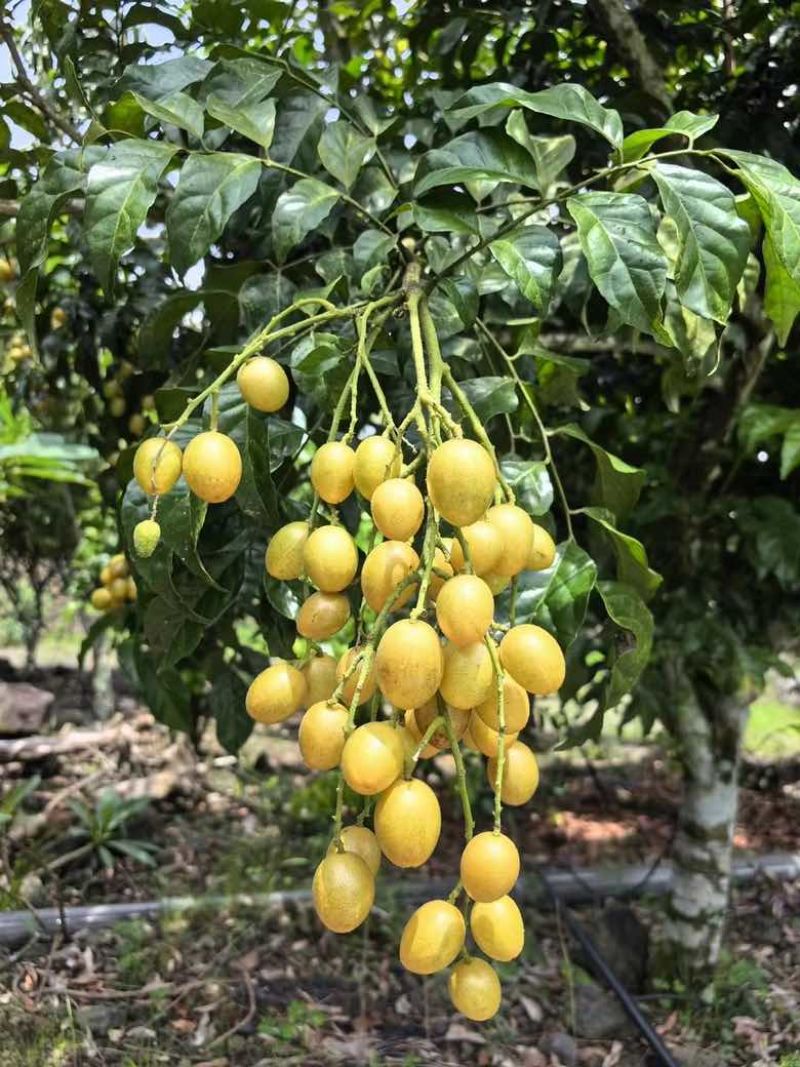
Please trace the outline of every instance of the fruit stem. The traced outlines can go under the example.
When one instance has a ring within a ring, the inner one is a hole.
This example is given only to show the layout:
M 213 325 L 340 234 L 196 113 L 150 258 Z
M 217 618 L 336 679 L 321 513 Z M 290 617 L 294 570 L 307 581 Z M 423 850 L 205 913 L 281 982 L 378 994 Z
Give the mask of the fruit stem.
M 164 424 L 162 428 L 168 431 L 167 437 L 172 437 L 179 428 L 184 425 L 195 411 L 235 373 L 242 364 L 262 350 L 266 344 L 293 335 L 303 329 L 339 318 L 352 317 L 363 305 L 350 305 L 341 309 L 320 297 L 300 299 L 273 317 L 264 329 L 259 332 L 234 358 L 228 366 L 203 390 L 194 398 L 188 402 L 183 412 L 175 422 Z M 280 329 L 274 329 L 281 320 L 291 313 L 308 304 L 325 306 L 327 310 Z M 400 295 L 396 293 L 388 295 L 373 303 L 375 307 L 396 303 Z
M 427 510 L 426 526 L 422 550 L 421 578 L 416 605 L 410 613 L 411 619 L 417 619 L 423 614 L 426 608 L 426 602 L 430 583 L 438 531 L 438 522 L 433 504 L 428 497 L 426 502 Z
M 504 673 L 502 669 L 494 642 L 487 635 L 485 642 L 491 658 L 495 675 L 497 699 L 498 733 L 497 766 L 495 779 L 494 820 L 494 832 L 499 833 L 501 829 L 502 815 L 502 790 L 505 760 L 506 734 L 504 694 Z
M 406 759 L 405 776 L 407 780 L 411 777 L 422 752 L 429 743 L 434 734 L 444 725 L 446 716 L 438 715 L 432 721 L 424 733 L 411 756 Z
M 425 356 L 421 330 L 419 305 L 422 298 L 422 291 L 417 284 L 407 290 L 406 305 L 408 309 L 413 359 L 417 384 L 417 401 L 409 413 L 416 421 L 419 432 L 425 444 L 426 451 L 430 451 L 430 437 L 422 410 L 423 407 L 431 408 L 433 399 L 429 389 L 425 364 Z
M 442 371 L 444 380 L 456 401 L 466 416 L 472 429 L 478 440 L 488 452 L 494 463 L 498 481 L 507 501 L 513 503 L 515 498 L 513 491 L 502 473 L 495 450 L 481 421 L 465 393 L 455 379 L 449 367 L 443 363 Z
M 491 343 L 503 360 L 519 391 L 523 400 L 536 424 L 542 443 L 546 462 L 551 472 L 553 481 L 561 503 L 567 528 L 569 540 L 575 540 L 572 523 L 572 514 L 561 477 L 554 459 L 549 439 L 549 434 L 531 394 L 530 386 L 522 380 L 516 368 L 514 360 L 497 340 L 479 317 L 476 321 L 477 327 Z
M 511 582 L 509 618 L 509 626 L 512 627 L 516 624 L 516 614 L 518 590 L 518 575 L 514 575 Z
M 219 405 L 220 395 L 218 390 L 211 393 L 211 405 L 209 419 L 209 429 L 216 432 L 219 419 Z
M 449 716 L 444 714 L 444 724 L 456 767 L 456 785 L 461 801 L 463 813 L 465 838 L 467 842 L 472 839 L 474 828 L 474 819 L 472 814 L 471 805 L 466 778 L 466 773 L 460 743 L 456 736 Z M 440 702 L 439 706 L 442 707 L 441 698 L 438 698 Z

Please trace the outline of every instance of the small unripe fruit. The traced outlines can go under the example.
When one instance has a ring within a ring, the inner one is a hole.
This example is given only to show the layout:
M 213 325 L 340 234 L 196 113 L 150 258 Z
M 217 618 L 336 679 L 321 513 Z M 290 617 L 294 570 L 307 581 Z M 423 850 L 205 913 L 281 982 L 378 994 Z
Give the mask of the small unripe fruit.
M 181 474 L 182 466 L 182 453 L 178 445 L 163 437 L 151 437 L 142 442 L 135 453 L 133 468 L 135 478 L 141 489 L 149 495 L 166 493 L 174 486 Z
M 303 520 L 289 523 L 278 529 L 269 542 L 265 557 L 266 572 L 273 578 L 284 581 L 298 579 L 303 572 L 303 550 L 310 531 L 309 524 Z
M 136 556 L 143 559 L 151 557 L 155 551 L 160 541 L 161 531 L 159 523 L 152 519 L 146 519 L 139 522 L 133 530 L 133 543 Z
M 355 485 L 359 493 L 370 501 L 377 486 L 388 479 L 398 477 L 402 463 L 400 450 L 386 437 L 372 436 L 361 441 L 356 450 L 354 472 Z
M 270 357 L 256 356 L 241 367 L 237 374 L 237 383 L 243 398 L 249 405 L 257 410 L 270 413 L 278 411 L 287 402 L 289 394 L 289 380 L 283 367 Z
M 133 413 L 128 420 L 128 427 L 129 431 L 132 435 L 137 437 L 144 433 L 147 426 L 147 421 L 141 413 Z
M 125 398 L 121 396 L 114 396 L 109 403 L 109 411 L 113 418 L 120 418 L 126 413 L 127 405 Z
M 323 501 L 333 505 L 341 504 L 353 491 L 354 481 L 355 451 L 345 443 L 333 441 L 322 445 L 315 454 L 311 463 L 310 474 L 312 485 Z
M 402 773 L 405 753 L 399 730 L 387 722 L 370 722 L 359 727 L 347 738 L 341 758 L 341 766 L 343 777 L 352 790 L 362 795 L 374 795 L 387 789 Z
M 230 437 L 217 431 L 208 431 L 198 435 L 191 440 L 184 453 L 183 462 L 183 474 L 190 489 L 202 500 L 208 503 L 221 503 L 233 496 L 239 485 L 242 474 L 242 460 L 238 447 Z

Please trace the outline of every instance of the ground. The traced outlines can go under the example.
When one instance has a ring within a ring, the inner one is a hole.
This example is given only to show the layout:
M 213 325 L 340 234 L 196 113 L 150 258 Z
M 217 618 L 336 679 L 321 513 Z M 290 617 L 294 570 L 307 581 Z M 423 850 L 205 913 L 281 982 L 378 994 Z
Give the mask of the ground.
M 612 999 L 593 979 L 558 915 L 548 908 L 537 887 L 536 866 L 573 869 L 638 864 L 657 868 L 668 852 L 678 799 L 677 777 L 669 752 L 657 742 L 608 738 L 592 752 L 552 752 L 542 759 L 542 787 L 529 808 L 515 813 L 513 829 L 524 855 L 527 944 L 522 961 L 501 968 L 506 1001 L 496 1021 L 482 1028 L 452 1014 L 441 976 L 424 981 L 402 972 L 395 948 L 414 893 L 426 897 L 426 878 L 453 880 L 462 834 L 446 758 L 432 769 L 446 812 L 442 840 L 429 870 L 406 875 L 385 866 L 380 879 L 379 906 L 365 929 L 345 938 L 323 933 L 306 902 L 232 903 L 125 922 L 90 933 L 70 929 L 66 938 L 33 937 L 0 951 L 0 1066 L 98 1064 L 146 1067 L 151 1064 L 399 1064 L 630 1067 L 653 1063 Z M 37 778 L 27 796 L 17 788 L 1 822 L 5 909 L 40 907 L 305 888 L 327 841 L 333 782 L 302 771 L 291 727 L 256 733 L 238 762 L 219 748 L 210 729 L 198 751 L 154 722 L 118 681 L 117 713 L 87 747 L 0 763 L 7 788 Z M 648 929 L 658 921 L 657 900 L 646 896 L 618 903 L 590 899 L 575 911 L 684 1064 L 704 1067 L 800 1067 L 791 1055 L 800 1049 L 800 885 L 761 882 L 740 888 L 733 903 L 726 957 L 716 982 L 692 994 L 677 981 L 644 984 Z M 762 702 L 752 719 L 737 846 L 746 855 L 795 850 L 800 802 L 794 770 L 797 712 L 783 692 Z M 99 727 L 85 719 L 85 682 L 74 671 L 50 669 L 34 679 L 56 693 L 45 734 L 76 738 Z M 779 738 L 787 760 L 769 773 L 758 759 L 759 745 Z M 535 741 L 543 751 L 556 739 L 541 730 Z M 489 815 L 486 792 L 477 819 Z M 122 799 L 100 799 L 109 787 Z

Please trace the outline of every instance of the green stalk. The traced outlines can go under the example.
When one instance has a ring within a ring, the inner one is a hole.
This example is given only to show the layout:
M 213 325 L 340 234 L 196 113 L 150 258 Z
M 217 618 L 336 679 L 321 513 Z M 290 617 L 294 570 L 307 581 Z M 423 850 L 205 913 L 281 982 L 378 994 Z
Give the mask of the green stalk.
M 491 658 L 495 676 L 497 699 L 498 723 L 498 740 L 497 767 L 495 781 L 494 819 L 493 829 L 495 833 L 500 833 L 502 817 L 502 789 L 505 765 L 506 735 L 504 695 L 504 673 L 500 664 L 496 648 L 491 638 L 487 635 L 485 642 Z

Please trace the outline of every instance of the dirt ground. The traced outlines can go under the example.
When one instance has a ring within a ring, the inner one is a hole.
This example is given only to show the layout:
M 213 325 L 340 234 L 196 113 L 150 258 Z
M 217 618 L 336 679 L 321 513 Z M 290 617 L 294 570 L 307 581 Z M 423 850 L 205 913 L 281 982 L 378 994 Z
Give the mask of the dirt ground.
M 406 878 L 386 864 L 380 879 L 379 906 L 364 929 L 344 938 L 322 932 L 307 904 L 205 908 L 50 938 L 39 936 L 0 951 L 0 1066 L 110 1064 L 137 1067 L 164 1063 L 244 1066 L 260 1064 L 468 1064 L 522 1067 L 642 1067 L 654 1063 L 611 996 L 594 979 L 559 917 L 539 899 L 525 906 L 527 941 L 523 958 L 502 968 L 504 1007 L 493 1023 L 480 1027 L 452 1014 L 441 975 L 424 981 L 401 971 L 396 942 L 412 905 L 404 897 Z M 80 720 L 86 685 L 74 672 L 50 673 L 42 679 L 55 692 L 41 749 L 22 748 L 0 765 L 7 802 L 0 810 L 3 908 L 14 909 L 211 894 L 252 893 L 307 886 L 327 840 L 334 784 L 331 776 L 310 776 L 299 765 L 292 727 L 255 734 L 238 760 L 222 752 L 210 730 L 198 751 L 154 722 L 120 686 L 117 715 L 103 726 Z M 800 920 L 800 886 L 762 881 L 738 891 L 733 902 L 726 955 L 717 978 L 703 990 L 646 978 L 649 933 L 659 918 L 658 900 L 592 901 L 576 911 L 683 1064 L 693 1067 L 800 1067 Z M 669 855 L 679 789 L 672 761 L 658 746 L 636 744 L 601 752 L 551 754 L 542 760 L 542 787 L 533 802 L 509 823 L 532 883 L 536 864 L 565 868 L 661 863 Z M 736 843 L 743 854 L 796 850 L 800 804 L 792 771 L 765 774 L 755 767 L 746 776 Z M 442 798 L 445 821 L 439 848 L 425 875 L 453 880 L 463 836 L 447 757 L 427 769 Z M 103 792 L 115 789 L 116 828 L 103 830 Z M 34 776 L 32 789 L 8 813 L 8 796 Z M 476 811 L 479 824 L 491 811 L 487 789 Z

